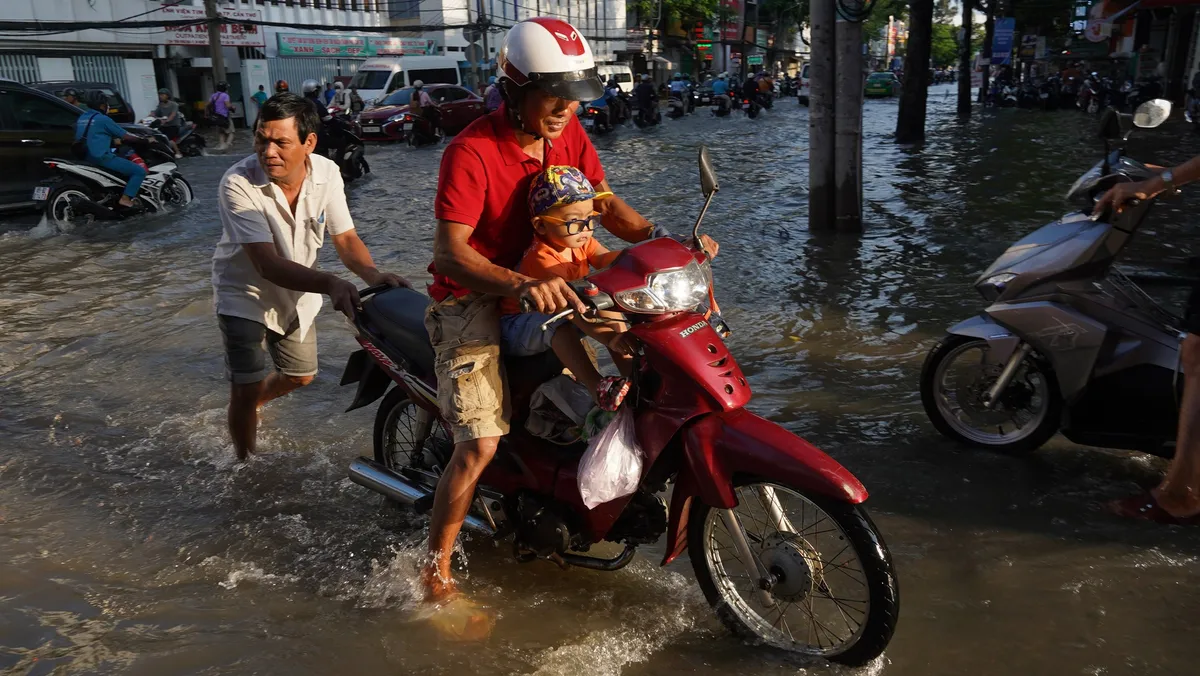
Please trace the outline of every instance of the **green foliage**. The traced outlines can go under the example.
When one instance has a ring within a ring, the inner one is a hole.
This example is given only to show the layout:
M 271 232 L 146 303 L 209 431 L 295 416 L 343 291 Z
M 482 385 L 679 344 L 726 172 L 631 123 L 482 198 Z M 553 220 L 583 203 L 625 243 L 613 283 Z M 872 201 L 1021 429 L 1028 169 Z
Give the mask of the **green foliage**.
M 661 0 L 662 17 L 678 16 L 684 25 L 700 20 L 705 20 L 718 15 L 719 5 L 718 0 Z M 643 23 L 647 25 L 652 22 L 658 11 L 659 5 L 658 0 L 629 0 L 626 7 L 636 9 Z
M 956 65 L 958 59 L 958 45 L 957 38 L 959 27 L 948 23 L 935 22 L 932 27 L 931 56 L 934 67 L 939 68 Z

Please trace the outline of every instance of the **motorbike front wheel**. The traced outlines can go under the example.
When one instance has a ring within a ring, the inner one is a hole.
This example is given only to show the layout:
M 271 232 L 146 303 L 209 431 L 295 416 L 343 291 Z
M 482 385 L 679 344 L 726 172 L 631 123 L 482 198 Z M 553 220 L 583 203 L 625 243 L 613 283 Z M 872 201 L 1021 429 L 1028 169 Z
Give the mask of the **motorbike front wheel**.
M 176 175 L 167 183 L 162 192 L 162 200 L 165 206 L 180 207 L 185 206 L 191 202 L 194 196 L 190 184 L 181 176 Z
M 882 654 L 894 633 L 899 611 L 898 583 L 888 548 L 863 509 L 758 478 L 739 481 L 735 489 L 738 505 L 728 512 L 695 500 L 688 521 L 688 543 L 691 561 L 701 589 L 723 623 L 737 635 L 791 652 L 820 657 L 852 666 L 865 664 Z M 745 561 L 739 539 L 730 529 L 733 522 L 739 525 L 753 561 Z
M 922 367 L 920 387 L 923 406 L 934 427 L 945 436 L 958 442 L 1010 454 L 1018 454 L 1035 450 L 1053 437 L 1060 427 L 1062 403 L 1055 374 L 1048 364 L 1033 355 L 1027 356 L 992 408 L 985 407 L 983 396 L 999 377 L 1004 365 L 991 363 L 987 359 L 988 344 L 986 340 L 950 334 L 931 350 Z

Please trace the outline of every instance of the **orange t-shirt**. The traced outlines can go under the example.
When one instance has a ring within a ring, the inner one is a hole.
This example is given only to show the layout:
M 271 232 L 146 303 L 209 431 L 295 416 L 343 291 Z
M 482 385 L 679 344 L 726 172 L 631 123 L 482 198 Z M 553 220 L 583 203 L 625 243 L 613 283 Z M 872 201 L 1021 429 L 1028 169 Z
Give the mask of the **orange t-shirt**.
M 585 247 L 559 252 L 537 236 L 517 267 L 517 272 L 529 277 L 540 280 L 558 277 L 568 281 L 573 281 L 586 277 L 590 268 L 602 268 L 610 264 L 619 252 L 612 251 L 602 252 L 599 242 L 594 238 L 589 239 Z M 501 314 L 516 314 L 521 312 L 518 299 L 504 298 L 501 303 Z

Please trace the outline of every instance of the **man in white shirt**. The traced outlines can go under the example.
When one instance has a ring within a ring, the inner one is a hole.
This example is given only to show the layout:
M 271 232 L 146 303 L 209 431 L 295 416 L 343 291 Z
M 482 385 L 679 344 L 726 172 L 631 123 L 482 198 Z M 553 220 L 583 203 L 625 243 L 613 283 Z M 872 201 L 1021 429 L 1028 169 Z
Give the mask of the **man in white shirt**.
M 335 309 L 351 317 L 360 302 L 355 284 L 316 269 L 316 259 L 327 228 L 341 262 L 368 285 L 409 286 L 402 277 L 377 270 L 364 243 L 357 236 L 347 206 L 342 179 L 335 163 L 314 153 L 320 123 L 311 105 L 298 95 L 284 93 L 272 97 L 261 107 L 255 135 L 255 153 L 229 169 L 221 180 L 218 194 L 222 233 L 213 260 L 214 303 L 225 344 L 227 369 L 231 385 L 229 428 L 239 460 L 245 460 L 255 449 L 258 407 L 311 382 L 318 370 L 314 320 L 322 304 L 321 293 L 329 296 Z M 275 369 L 269 369 L 265 359 L 268 349 Z

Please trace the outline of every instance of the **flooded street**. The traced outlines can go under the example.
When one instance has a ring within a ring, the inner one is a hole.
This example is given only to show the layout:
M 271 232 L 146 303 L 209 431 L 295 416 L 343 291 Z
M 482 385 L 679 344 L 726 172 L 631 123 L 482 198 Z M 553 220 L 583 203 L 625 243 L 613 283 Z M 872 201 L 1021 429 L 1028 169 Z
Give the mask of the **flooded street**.
M 594 139 L 614 190 L 653 221 L 681 230 L 690 226 L 700 206 L 695 147 L 708 143 L 722 187 L 705 222 L 722 249 L 714 265 L 717 298 L 735 331 L 729 342 L 756 393 L 749 407 L 807 438 L 853 471 L 872 493 L 867 506 L 893 553 L 901 587 L 900 626 L 882 659 L 858 671 L 745 646 L 726 632 L 704 600 L 685 558 L 661 570 L 662 544 L 642 549 L 634 564 L 614 574 L 513 562 L 509 546 L 467 541 L 468 591 L 500 613 L 495 634 L 481 646 L 441 642 L 421 616 L 415 579 L 427 520 L 381 507 L 379 497 L 345 479 L 350 460 L 370 453 L 374 406 L 343 414 L 354 393 L 336 385 L 347 356 L 357 347 L 345 322 L 327 306 L 317 320 L 321 371 L 314 385 L 266 407 L 256 460 L 237 467 L 224 424 L 228 394 L 220 335 L 211 307 L 210 260 L 221 229 L 215 213 L 217 180 L 240 153 L 182 160 L 198 200 L 181 212 L 60 233 L 24 222 L 0 223 L 0 672 L 18 674 L 754 674 L 1006 675 L 1011 674 L 1194 674 L 1200 658 L 1195 609 L 1200 606 L 1200 530 L 1120 521 L 1099 506 L 1154 482 L 1166 463 L 1148 456 L 1080 447 L 1058 437 L 1039 452 L 1018 459 L 959 448 L 936 434 L 921 408 L 917 378 L 926 352 L 950 325 L 982 309 L 971 282 L 1011 241 L 1067 211 L 1062 195 L 1081 172 L 1101 158 L 1092 120 L 1074 112 L 986 111 L 964 125 L 954 120 L 950 85 L 931 90 L 929 142 L 919 150 L 892 144 L 896 102 L 869 101 L 865 115 L 865 235 L 810 233 L 807 227 L 807 109 L 785 99 L 757 120 L 697 115 L 642 132 L 632 128 Z M 373 175 L 349 188 L 351 212 L 380 269 L 427 284 L 439 148 L 369 148 Z M 1178 273 L 1200 246 L 1195 229 L 1200 189 L 1153 211 L 1123 266 Z M 1134 135 L 1131 155 L 1168 166 L 1200 153 L 1200 138 L 1178 120 Z M 321 258 L 325 268 L 345 273 L 328 243 Z

